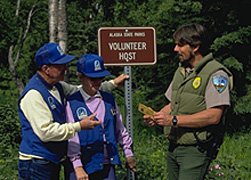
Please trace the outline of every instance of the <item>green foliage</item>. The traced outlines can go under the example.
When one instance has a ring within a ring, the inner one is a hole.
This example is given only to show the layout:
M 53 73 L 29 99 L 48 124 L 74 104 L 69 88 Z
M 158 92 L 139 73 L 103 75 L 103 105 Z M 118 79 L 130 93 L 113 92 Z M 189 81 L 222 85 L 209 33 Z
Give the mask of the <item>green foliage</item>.
M 6 180 L 9 179 L 16 179 L 17 175 L 17 163 L 18 153 L 17 149 L 20 139 L 20 128 L 19 121 L 17 118 L 17 114 L 16 107 L 12 105 L 8 104 L 4 104 L 6 105 L 0 105 L 0 119 L 1 123 L 0 130 L 0 134 L 2 135 L 0 141 L 0 170 L 1 174 L 0 175 L 0 179 Z
M 231 56 L 232 57 L 229 57 L 225 59 L 224 58 L 223 64 L 229 68 L 232 69 L 237 70 L 235 71 L 243 72 L 243 64 L 238 61 L 235 57 Z
M 133 67 L 133 91 L 137 91 L 140 87 L 142 91 L 147 90 L 143 102 L 147 103 L 158 110 L 167 102 L 163 95 L 167 87 L 170 82 L 175 69 L 176 69 L 178 60 L 174 58 L 172 34 L 179 25 L 186 23 L 196 22 L 208 25 L 209 31 L 208 37 L 216 39 L 211 48 L 215 53 L 217 58 L 225 64 L 234 74 L 234 80 L 241 79 L 241 83 L 234 87 L 232 108 L 236 104 L 240 104 L 239 97 L 245 96 L 245 102 L 249 100 L 249 93 L 246 87 L 251 78 L 251 73 L 249 73 L 250 55 L 248 55 L 250 47 L 250 25 L 241 19 L 242 16 L 240 12 L 236 12 L 233 8 L 239 9 L 243 8 L 243 12 L 247 12 L 246 4 L 250 4 L 246 0 L 241 3 L 233 1 L 228 5 L 218 2 L 194 1 L 175 1 L 171 0 L 159 1 L 116 1 L 101 1 L 97 0 L 92 2 L 82 1 L 70 1 L 68 6 L 68 18 L 69 50 L 78 56 L 87 52 L 97 52 L 97 31 L 99 27 L 106 26 L 153 26 L 156 30 L 157 38 L 158 60 L 157 64 L 153 66 L 137 66 Z M 233 108 L 235 113 L 248 113 L 248 111 L 242 111 L 238 108 Z M 109 68 L 117 74 L 116 68 Z M 241 27 L 237 29 L 239 23 L 241 23 Z
M 211 47 L 212 50 L 217 51 L 221 49 L 222 48 L 227 48 L 231 49 L 238 44 L 246 44 L 250 43 L 251 31 L 251 26 L 247 26 L 247 27 L 238 28 L 240 29 L 237 31 L 231 32 L 221 37 L 216 38 L 212 46 Z
M 98 52 L 97 43 L 97 32 L 100 27 L 119 26 L 150 26 L 156 28 L 158 63 L 152 66 L 134 66 L 132 70 L 133 106 L 133 123 L 136 155 L 138 160 L 139 179 L 165 179 L 167 174 L 165 170 L 165 162 L 166 142 L 161 135 L 163 131 L 161 128 L 149 128 L 144 125 L 141 114 L 137 110 L 138 103 L 144 103 L 159 111 L 167 103 L 164 94 L 167 87 L 171 81 L 178 62 L 173 51 L 173 45 L 172 34 L 179 25 L 186 23 L 197 22 L 206 25 L 209 31 L 208 37 L 214 40 L 211 48 L 218 60 L 231 70 L 234 76 L 234 89 L 231 95 L 231 107 L 228 112 L 227 117 L 229 123 L 227 129 L 234 132 L 244 128 L 248 129 L 250 125 L 251 103 L 251 69 L 250 40 L 251 35 L 250 18 L 246 18 L 251 6 L 250 0 L 216 1 L 189 1 L 162 0 L 152 1 L 148 0 L 108 1 L 95 0 L 87 1 L 72 0 L 67 2 L 68 34 L 68 52 L 78 57 L 87 52 Z M 21 54 L 17 69 L 18 75 L 25 84 L 36 70 L 32 60 L 37 49 L 44 43 L 48 41 L 48 1 L 44 0 L 38 1 L 31 0 L 21 1 L 19 17 L 15 17 L 16 1 L 0 0 L 0 7 L 0 92 L 0 111 L 1 121 L 0 132 L 5 135 L 0 142 L 0 150 L 1 158 L 0 163 L 1 179 L 6 179 L 5 173 L 9 175 L 9 179 L 15 179 L 16 173 L 17 144 L 19 137 L 19 130 L 16 109 L 12 104 L 16 104 L 18 93 L 16 86 L 8 70 L 8 54 L 10 45 L 14 45 L 14 55 L 16 51 L 26 26 L 28 13 L 34 3 L 35 9 L 31 22 L 31 26 L 26 39 L 21 46 Z M 240 134 L 227 138 L 223 146 L 223 151 L 214 163 L 220 163 L 225 175 L 223 179 L 247 179 L 250 171 L 250 164 L 243 157 L 250 160 L 250 154 L 246 153 L 246 147 L 251 144 L 245 134 Z M 123 107 L 124 101 L 124 91 L 120 89 L 115 91 L 118 103 L 121 107 L 121 112 L 125 114 Z M 78 81 L 75 75 L 75 61 L 70 66 L 71 82 L 76 84 Z M 122 71 L 123 67 L 109 67 L 113 75 L 119 75 Z M 241 151 L 234 151 L 237 144 Z M 210 177 L 217 179 L 213 171 Z M 247 146 L 240 143 L 241 141 L 246 142 Z
M 17 169 L 18 161 L 18 150 L 15 148 L 8 147 L 8 148 L 4 150 L 4 152 L 8 152 L 6 154 L 4 153 L 3 152 L 2 148 L 0 148 L 0 154 L 1 152 L 0 159 L 0 173 L 1 171 L 0 178 L 2 180 L 14 180 L 18 179 L 18 167 Z M 8 154 L 8 156 L 5 155 Z
M 21 1 L 19 10 L 17 16 L 16 10 L 17 2 L 4 0 L 1 2 L 1 12 L 0 10 L 1 25 L 6 24 L 5 28 L 0 28 L 0 34 L 1 38 L 0 47 L 0 65 L 1 69 L 0 76 L 0 95 L 2 100 L 0 104 L 8 103 L 17 100 L 19 93 L 14 79 L 18 78 L 25 84 L 34 72 L 35 72 L 34 63 L 32 60 L 34 56 L 34 52 L 40 44 L 42 41 L 44 44 L 44 37 L 47 37 L 48 32 L 46 30 L 44 33 L 44 29 L 48 27 L 47 23 L 43 23 L 48 20 L 47 6 L 47 2 L 45 0 L 37 2 L 33 0 Z M 17 73 L 15 78 L 14 75 L 7 71 L 9 66 L 8 59 L 10 55 L 14 61 Z M 35 8 L 32 14 L 30 27 L 25 40 L 23 38 L 27 26 L 28 16 L 30 11 L 35 4 Z M 13 54 L 9 54 L 9 52 L 11 45 L 13 48 Z M 20 56 L 17 58 L 18 49 L 20 49 Z
M 6 104 L 0 106 L 0 119 L 1 123 L 0 130 L 0 134 L 2 134 L 3 135 L 1 139 L 0 140 L 0 147 L 3 150 L 7 149 L 7 147 L 17 147 L 17 143 L 19 143 L 20 137 L 20 126 L 17 114 L 17 110 L 15 105 Z M 5 156 L 8 156 L 10 154 L 5 154 Z
M 20 28 L 20 36 L 22 36 L 26 27 L 27 23 L 28 13 L 31 9 L 32 5 L 36 5 L 34 11 L 32 15 L 31 24 L 29 31 L 25 40 L 21 46 L 21 53 L 19 61 L 17 65 L 17 71 L 18 75 L 22 80 L 25 84 L 36 70 L 34 61 L 33 61 L 35 53 L 39 47 L 47 41 L 48 41 L 48 35 L 47 37 L 48 31 L 48 23 L 44 23 L 48 21 L 48 16 L 47 7 L 48 5 L 46 1 L 26 1 L 26 3 L 22 4 L 21 15 L 23 25 Z M 15 50 L 19 45 L 17 44 L 13 44 L 15 45 Z M 20 42 L 20 39 L 16 40 Z M 19 38 L 21 37 L 17 37 L 15 38 Z
M 251 87 L 249 84 L 247 91 L 248 92 L 247 95 L 245 95 L 241 97 L 240 96 L 234 108 L 234 111 L 238 114 L 240 114 L 251 113 L 251 101 L 250 103 L 251 96 L 250 89 L 251 91 Z
M 1 68 L 0 75 L 0 98 L 1 96 L 0 107 L 2 103 L 3 104 L 9 104 L 17 101 L 18 93 L 19 93 L 17 89 L 16 88 L 16 84 L 12 81 L 11 76 L 7 68 L 0 65 L 0 70 Z
M 136 159 L 137 165 L 137 171 L 135 174 L 135 179 L 142 180 L 150 179 L 159 180 L 167 180 L 167 175 L 168 175 L 167 171 L 166 152 L 167 142 L 165 137 L 161 136 L 156 136 L 150 135 L 145 131 L 141 131 L 141 137 L 135 137 L 134 140 L 134 152 Z M 127 171 L 125 164 L 126 160 L 121 150 L 120 155 L 122 163 L 122 168 L 117 168 L 116 170 L 118 178 L 119 179 L 126 179 Z
M 213 161 L 212 165 L 211 165 L 209 173 L 208 178 L 219 179 L 249 179 L 251 176 L 251 168 L 250 163 L 251 153 L 250 148 L 251 144 L 250 135 L 251 131 L 250 131 L 246 133 L 239 133 L 231 136 L 227 136 L 225 137 L 224 142 L 219 152 L 217 159 Z
M 226 135 L 217 157 L 211 164 L 209 168 L 208 174 L 206 177 L 207 180 L 212 179 L 241 179 L 239 180 L 249 179 L 251 176 L 251 168 L 250 163 L 251 153 L 250 149 L 251 143 L 250 137 L 251 131 L 250 129 L 244 132 L 231 135 Z M 167 149 L 168 143 L 166 137 L 162 136 L 156 136 L 148 134 L 147 130 L 142 130 L 139 136 L 134 137 L 134 148 L 135 154 L 137 161 L 137 179 L 141 180 L 150 179 L 163 180 L 167 180 L 168 172 L 166 158 Z M 125 177 L 125 169 L 119 169 L 118 173 L 120 177 Z M 121 152 L 122 161 L 125 162 L 125 160 L 123 156 Z
M 232 71 L 234 78 L 234 90 L 232 94 L 232 102 L 233 112 L 236 114 L 248 117 L 250 113 L 251 106 L 250 102 L 251 94 L 250 88 L 251 76 L 250 70 L 251 66 L 250 45 L 251 33 L 251 26 L 247 26 L 245 27 L 241 27 L 231 32 L 225 32 L 224 35 L 218 37 L 215 40 L 211 47 L 211 48 L 222 62 L 227 67 Z M 235 124 L 235 129 L 241 127 L 250 126 L 251 123 L 244 120 L 248 118 L 239 118 L 239 125 L 235 123 L 236 119 L 230 117 L 230 125 Z
M 167 178 L 167 164 L 166 159 L 167 145 L 167 141 L 165 137 L 161 136 L 155 137 L 157 136 L 148 136 L 143 132 L 145 131 L 141 131 L 141 137 L 135 138 L 135 152 L 137 159 L 137 178 L 140 179 L 149 179 L 162 180 L 166 180 Z
M 0 43 L 0 64 L 6 63 L 7 61 L 8 52 L 8 48 L 13 41 L 14 41 L 13 37 L 17 36 L 17 30 L 15 29 L 17 21 L 17 20 L 15 17 L 15 4 L 11 4 L 13 3 L 10 1 L 0 1 Z

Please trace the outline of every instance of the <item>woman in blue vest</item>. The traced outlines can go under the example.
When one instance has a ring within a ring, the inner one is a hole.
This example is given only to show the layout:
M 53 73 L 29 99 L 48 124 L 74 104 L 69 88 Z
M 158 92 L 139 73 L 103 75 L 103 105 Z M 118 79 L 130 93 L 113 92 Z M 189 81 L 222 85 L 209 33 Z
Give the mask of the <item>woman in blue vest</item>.
M 75 93 L 67 98 L 68 102 L 67 109 L 68 115 L 73 114 L 67 118 L 69 122 L 79 121 L 83 118 L 92 114 L 96 114 L 96 119 L 100 121 L 101 125 L 96 126 L 93 130 L 86 130 L 79 132 L 77 136 L 69 140 L 68 151 L 68 155 L 73 164 L 74 169 L 71 174 L 71 179 L 82 179 L 99 180 L 107 179 L 111 180 L 116 179 L 115 172 L 115 166 L 120 164 L 117 141 L 123 149 L 127 162 L 129 168 L 134 171 L 136 165 L 132 150 L 132 140 L 122 122 L 121 115 L 115 102 L 115 100 L 112 94 L 99 90 L 101 84 L 105 76 L 110 75 L 110 72 L 105 69 L 102 58 L 95 54 L 87 54 L 82 56 L 77 63 L 78 76 L 82 84 L 82 88 L 79 92 Z

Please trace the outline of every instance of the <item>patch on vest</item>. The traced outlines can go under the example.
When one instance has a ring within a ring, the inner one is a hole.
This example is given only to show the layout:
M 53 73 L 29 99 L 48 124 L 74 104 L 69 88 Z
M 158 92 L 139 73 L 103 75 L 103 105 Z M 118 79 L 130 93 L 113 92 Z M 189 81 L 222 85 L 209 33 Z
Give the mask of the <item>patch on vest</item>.
M 52 109 L 56 109 L 56 107 L 53 97 L 49 96 L 48 99 L 49 104 Z
M 83 118 L 88 116 L 87 111 L 84 107 L 79 107 L 76 111 L 77 116 L 79 120 Z
M 116 109 L 112 108 L 111 107 L 111 112 L 113 116 L 116 115 Z
M 197 78 L 196 76 L 192 84 L 194 88 L 195 89 L 199 88 L 199 87 L 201 84 L 201 77 L 197 76 Z
M 226 88 L 228 84 L 228 80 L 225 76 L 219 75 L 215 75 L 214 77 L 213 75 L 212 81 L 214 86 L 219 93 L 222 93 Z

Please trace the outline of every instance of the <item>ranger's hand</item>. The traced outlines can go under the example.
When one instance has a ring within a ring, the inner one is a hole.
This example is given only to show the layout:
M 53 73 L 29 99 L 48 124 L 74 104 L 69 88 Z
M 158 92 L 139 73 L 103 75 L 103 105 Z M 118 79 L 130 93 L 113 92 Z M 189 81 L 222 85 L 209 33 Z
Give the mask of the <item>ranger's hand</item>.
M 148 125 L 148 126 L 152 126 L 156 125 L 156 124 L 155 120 L 154 120 L 152 115 L 145 115 L 143 116 L 144 120 L 144 123 Z
M 135 156 L 130 156 L 132 157 L 127 157 L 126 160 L 126 167 L 130 169 L 131 171 L 136 172 L 136 161 L 134 157 Z
M 101 123 L 100 121 L 95 120 L 95 118 L 96 114 L 92 114 L 92 115 L 86 117 L 82 119 L 81 118 L 80 125 L 82 130 L 85 129 L 92 129 L 98 125 L 102 124 Z
M 172 125 L 171 121 L 172 123 L 172 116 L 161 111 L 160 111 L 156 113 L 155 113 L 153 117 L 154 120 L 157 125 L 164 126 L 170 126 Z

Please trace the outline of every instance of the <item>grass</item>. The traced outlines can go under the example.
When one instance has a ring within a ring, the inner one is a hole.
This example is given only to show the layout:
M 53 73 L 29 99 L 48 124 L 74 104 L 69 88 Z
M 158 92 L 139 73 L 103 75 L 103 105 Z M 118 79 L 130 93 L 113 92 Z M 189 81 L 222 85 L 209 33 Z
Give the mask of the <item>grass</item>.
M 213 177 L 215 179 L 241 180 L 251 180 L 251 137 L 250 139 L 251 132 L 247 133 L 240 133 L 232 135 L 226 135 L 223 143 L 218 155 L 217 159 L 213 161 L 212 166 L 211 165 L 212 170 L 209 174 L 209 177 Z
M 211 169 L 208 174 L 207 179 L 240 180 L 251 180 L 251 131 L 243 133 L 244 132 L 237 133 L 233 135 L 226 135 L 223 143 L 219 152 L 217 159 L 212 162 Z M 162 180 L 166 180 L 168 173 L 166 169 L 166 153 L 167 145 L 166 140 L 163 136 L 159 138 L 154 136 L 144 134 L 143 137 L 134 139 L 134 143 L 135 153 L 137 161 L 137 179 L 142 180 L 149 179 Z M 0 144 L 0 180 L 13 180 L 18 179 L 17 174 L 17 165 L 18 151 L 17 149 L 5 148 Z M 124 179 L 126 175 L 126 170 L 126 168 L 118 169 L 118 175 Z M 124 162 L 124 158 L 122 158 L 123 164 Z

